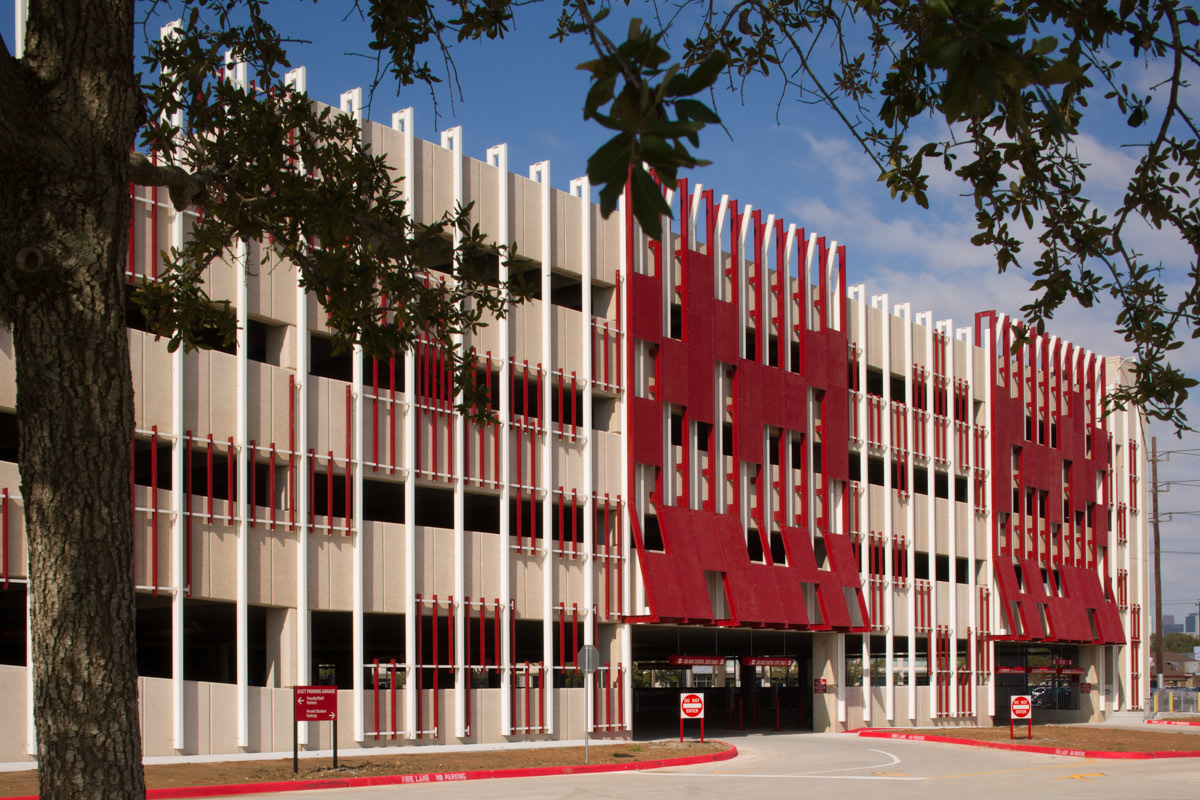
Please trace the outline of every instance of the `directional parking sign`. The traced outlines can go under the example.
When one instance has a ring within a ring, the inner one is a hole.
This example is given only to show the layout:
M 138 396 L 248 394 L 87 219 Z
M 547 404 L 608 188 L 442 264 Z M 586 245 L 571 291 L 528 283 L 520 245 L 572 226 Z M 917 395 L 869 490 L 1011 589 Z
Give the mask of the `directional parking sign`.
M 337 686 L 295 686 L 294 690 L 295 706 L 295 721 L 331 721 L 336 720 L 337 705 Z

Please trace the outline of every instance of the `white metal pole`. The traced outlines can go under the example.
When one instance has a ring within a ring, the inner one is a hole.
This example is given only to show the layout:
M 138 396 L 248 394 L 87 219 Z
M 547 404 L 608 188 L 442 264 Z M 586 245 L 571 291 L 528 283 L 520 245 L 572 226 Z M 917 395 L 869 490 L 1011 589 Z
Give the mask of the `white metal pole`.
M 956 421 L 963 426 L 967 437 L 966 460 L 960 465 L 967 475 L 967 505 L 969 509 L 967 535 L 968 582 L 967 615 L 968 628 L 975 626 L 975 641 L 968 641 L 967 652 L 968 659 L 975 658 L 974 662 L 968 661 L 967 673 L 975 675 L 979 652 L 981 639 L 977 628 L 978 612 L 978 588 L 976 539 L 975 534 L 976 521 L 971 494 L 973 487 L 971 471 L 974 464 L 970 449 L 973 438 L 974 380 L 974 345 L 970 326 L 957 329 L 957 340 L 963 344 L 965 363 L 964 379 L 966 386 L 965 418 Z M 977 721 L 980 716 L 979 691 L 979 680 L 977 676 L 971 683 L 971 706 Z M 952 451 L 957 459 L 957 445 Z
M 1000 354 L 1007 355 L 1001 348 L 997 338 L 1001 315 L 993 319 L 993 327 L 983 339 L 983 354 L 985 383 L 983 395 L 986 406 L 983 423 L 990 438 L 991 432 L 991 418 L 995 389 L 995 372 Z M 996 480 L 991 447 L 985 446 L 982 453 L 976 454 L 984 463 L 987 480 L 984 487 L 986 508 L 985 521 L 986 539 L 988 543 L 986 557 L 986 574 L 991 585 L 995 579 L 995 539 L 993 535 L 994 507 L 991 496 L 992 482 Z M 989 716 L 994 718 L 996 713 L 994 642 L 988 641 L 983 644 L 988 650 L 988 662 L 993 670 L 989 678 L 987 697 Z M 1000 597 L 997 592 L 989 604 L 989 627 L 992 632 L 998 631 Z
M 500 562 L 499 566 L 502 631 L 498 645 L 501 656 L 501 732 L 512 734 L 511 688 L 514 677 L 510 669 L 513 642 L 510 637 L 512 611 L 510 607 L 511 585 L 510 564 L 511 560 L 510 527 L 511 479 L 511 399 L 508 391 L 510 370 L 510 315 L 506 314 L 499 320 L 499 404 L 501 464 L 498 479 L 500 486 Z M 487 152 L 488 164 L 496 168 L 499 174 L 497 183 L 498 237 L 503 244 L 509 244 L 511 233 L 509 225 L 509 180 L 506 144 L 490 147 Z M 503 286 L 509 279 L 509 268 L 503 259 L 499 266 L 499 279 Z
M 296 506 L 295 510 L 296 528 L 296 685 L 310 684 L 310 626 L 308 590 L 308 551 L 309 537 L 308 514 L 309 501 L 308 490 L 308 401 L 309 337 L 307 315 L 307 292 L 300 282 L 300 275 L 297 269 L 295 338 L 296 358 L 296 377 L 295 452 L 288 455 L 296 467 L 292 478 L 295 482 Z M 305 67 L 299 67 L 286 74 L 286 81 L 298 93 L 303 94 L 307 92 Z M 308 744 L 309 724 L 301 721 L 298 725 L 298 742 L 302 745 Z
M 351 482 L 353 509 L 347 509 L 346 516 L 352 548 L 352 666 L 353 670 L 352 693 L 354 705 L 353 730 L 354 741 L 362 743 L 365 737 L 364 664 L 364 557 L 363 500 L 363 439 L 364 435 L 363 414 L 364 409 L 363 384 L 363 347 L 357 343 L 352 348 L 352 394 L 354 407 L 353 430 L 347 434 L 351 436 L 351 456 L 346 463 L 346 480 Z M 379 720 L 375 720 L 376 731 L 380 729 Z
M 20 59 L 24 57 L 26 33 L 26 27 L 28 19 L 28 0 L 15 0 L 15 34 L 14 57 Z
M 465 635 L 465 615 L 469 610 L 465 598 L 465 503 L 464 458 L 465 422 L 463 416 L 456 411 L 453 415 L 454 435 L 454 462 L 450 467 L 454 487 L 453 508 L 454 566 L 454 597 L 457 608 L 451 608 L 454 630 L 448 634 L 453 636 L 455 659 L 453 666 L 455 676 L 454 691 L 455 702 L 454 724 L 455 736 L 462 739 L 466 734 L 466 694 L 469 690 L 469 671 L 464 667 Z M 464 202 L 462 127 L 458 126 L 442 132 L 440 145 L 452 151 L 452 172 L 453 200 L 456 212 Z M 456 226 L 453 235 L 453 246 L 456 253 L 461 243 L 461 234 Z M 462 352 L 463 343 L 462 335 L 454 335 L 453 345 Z M 454 401 L 456 405 L 462 402 L 462 394 L 456 391 Z
M 187 589 L 185 585 L 185 566 L 187 555 L 185 551 L 184 455 L 186 444 L 184 425 L 184 348 L 177 348 L 172 355 L 172 430 L 171 545 L 171 630 L 172 672 L 171 676 L 172 748 L 181 751 L 185 746 L 184 671 L 184 600 Z M 183 216 L 186 212 L 172 209 L 169 219 L 169 236 L 172 247 L 180 251 L 184 244 Z M 181 23 L 176 20 L 160 28 L 160 38 L 174 35 Z M 171 122 L 178 128 L 182 126 L 182 112 L 178 111 Z
M 417 413 L 415 388 L 416 378 L 415 354 L 411 348 L 403 356 L 405 413 L 402 463 L 404 478 L 404 539 L 405 677 L 405 730 L 410 738 L 417 735 L 417 707 L 421 699 L 416 689 L 415 670 L 418 666 L 416 648 L 419 613 L 416 603 L 416 538 L 415 534 L 416 442 Z M 414 110 L 410 107 L 393 113 L 392 128 L 401 132 L 404 170 L 403 194 L 411 213 L 415 213 L 417 187 L 415 158 Z
M 249 531 L 246 496 L 248 489 L 248 451 L 248 347 L 247 326 L 249 246 L 246 240 L 239 240 L 236 251 L 237 360 L 236 365 L 236 429 L 234 447 L 236 452 L 237 486 L 236 521 L 232 517 L 228 523 L 237 530 L 236 648 L 237 698 L 237 738 L 239 747 L 249 747 L 249 652 L 248 589 Z M 233 65 L 234 81 L 243 88 L 247 86 L 245 62 Z M 231 452 L 227 457 L 230 468 L 235 462 L 235 453 Z M 231 66 L 230 53 L 226 52 L 227 69 Z
M 580 340 L 583 346 L 583 433 L 586 438 L 583 449 L 583 496 L 580 505 L 584 510 L 583 521 L 583 548 L 584 610 L 583 639 L 584 645 L 594 645 L 592 610 L 596 606 L 594 552 L 595 537 L 593 496 L 594 490 L 594 442 L 595 438 L 593 408 L 595 367 L 592 359 L 595 349 L 592 345 L 594 339 L 592 301 L 592 283 L 594 268 L 592 253 L 592 216 L 594 208 L 590 200 L 590 184 L 586 176 L 572 181 L 570 187 L 572 195 L 580 199 L 582 297 L 581 336 Z M 591 723 L 592 674 L 585 672 L 583 702 L 585 709 L 585 764 L 587 761 L 587 744 Z
M 551 384 L 551 373 L 554 363 L 551 268 L 553 239 L 551 234 L 552 216 L 549 161 L 543 161 L 530 166 L 530 179 L 540 182 L 541 225 L 541 321 L 542 363 L 541 384 L 543 418 L 538 421 L 543 433 L 542 493 L 542 517 L 541 524 L 543 540 L 542 554 L 543 602 L 543 668 L 550 673 L 546 685 L 552 688 L 554 669 L 553 627 L 554 569 L 552 525 L 555 440 L 550 434 L 552 401 Z M 554 708 L 555 692 L 548 691 L 544 702 L 547 733 L 554 733 Z M 531 491 L 536 491 L 536 476 L 531 476 Z
M 364 665 L 364 599 L 363 484 L 363 413 L 364 409 L 363 382 L 363 348 L 358 342 L 352 346 L 352 363 L 351 390 L 353 406 L 353 420 L 352 431 L 347 431 L 351 453 L 347 460 L 345 480 L 350 484 L 352 508 L 346 510 L 347 535 L 351 538 L 352 572 L 352 652 L 351 656 L 352 676 L 352 694 L 354 710 L 352 735 L 355 742 L 363 742 L 365 738 Z M 352 116 L 362 132 L 362 89 L 357 87 L 340 95 L 340 110 Z M 375 719 L 375 729 L 380 730 L 379 720 Z

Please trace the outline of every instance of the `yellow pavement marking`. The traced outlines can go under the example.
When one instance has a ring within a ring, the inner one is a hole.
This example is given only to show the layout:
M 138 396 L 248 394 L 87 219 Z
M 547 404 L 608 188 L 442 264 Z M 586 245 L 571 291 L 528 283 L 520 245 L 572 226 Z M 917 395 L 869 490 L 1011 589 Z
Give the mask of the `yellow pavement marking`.
M 943 780 L 947 779 L 975 777 L 989 775 L 1056 769 L 1070 769 L 1078 766 L 1080 762 L 1069 764 L 1051 765 L 1036 767 L 1018 768 L 971 773 L 941 776 L 931 776 L 928 780 Z M 1081 763 L 1095 763 L 1095 759 L 1087 759 Z
M 1105 773 L 1088 773 L 1084 774 L 1077 774 L 1055 778 L 1057 780 L 1071 779 L 1078 780 L 1089 780 L 1095 777 L 1104 777 Z

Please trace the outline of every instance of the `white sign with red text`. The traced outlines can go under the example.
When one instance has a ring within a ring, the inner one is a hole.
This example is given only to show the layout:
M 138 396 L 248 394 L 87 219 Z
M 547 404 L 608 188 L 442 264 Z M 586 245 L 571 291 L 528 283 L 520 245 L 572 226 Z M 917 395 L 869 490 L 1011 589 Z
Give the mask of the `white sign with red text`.
M 1032 710 L 1032 706 L 1031 697 L 1027 695 L 1013 695 L 1010 700 L 1010 710 L 1012 719 L 1024 721 L 1031 718 Z
M 702 719 L 704 716 L 704 698 L 703 694 L 686 692 L 681 694 L 680 701 L 680 719 Z

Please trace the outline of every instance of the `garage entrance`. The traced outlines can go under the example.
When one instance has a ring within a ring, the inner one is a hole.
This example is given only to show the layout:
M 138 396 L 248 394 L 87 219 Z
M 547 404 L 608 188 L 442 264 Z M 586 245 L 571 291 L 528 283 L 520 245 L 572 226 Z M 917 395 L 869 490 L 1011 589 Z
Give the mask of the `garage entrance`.
M 800 632 L 661 625 L 640 625 L 633 627 L 633 729 L 636 737 L 663 735 L 678 731 L 680 693 L 685 689 L 704 694 L 706 727 L 709 731 L 734 730 L 783 731 L 812 730 L 812 657 L 811 634 Z

